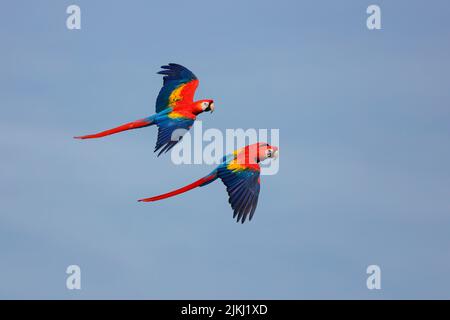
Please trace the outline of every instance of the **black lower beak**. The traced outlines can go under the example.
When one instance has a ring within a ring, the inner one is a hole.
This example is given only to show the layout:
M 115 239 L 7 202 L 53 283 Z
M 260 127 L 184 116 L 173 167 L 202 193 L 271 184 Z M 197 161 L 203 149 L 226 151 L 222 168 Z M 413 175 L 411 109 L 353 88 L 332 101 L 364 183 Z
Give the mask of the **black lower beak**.
M 214 103 L 210 103 L 206 109 L 204 110 L 206 111 L 210 111 L 212 113 L 214 110 Z

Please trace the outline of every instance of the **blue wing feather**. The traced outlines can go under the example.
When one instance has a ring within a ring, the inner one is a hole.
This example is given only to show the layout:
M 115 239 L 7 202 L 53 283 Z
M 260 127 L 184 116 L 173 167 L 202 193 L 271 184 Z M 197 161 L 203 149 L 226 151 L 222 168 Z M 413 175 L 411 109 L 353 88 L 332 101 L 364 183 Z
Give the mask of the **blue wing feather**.
M 188 131 L 194 122 L 194 120 L 186 118 L 180 118 L 172 119 L 168 118 L 164 121 L 161 121 L 158 125 L 158 136 L 157 141 L 154 152 L 159 151 L 158 156 L 169 151 L 172 148 L 181 140 L 184 133 Z M 174 134 L 176 129 L 183 129 L 178 131 Z
M 168 63 L 170 64 L 160 67 L 164 70 L 158 72 L 158 74 L 164 75 L 163 80 L 163 86 L 160 91 L 157 98 L 156 103 L 156 112 L 158 113 L 165 109 L 169 107 L 169 98 L 173 91 L 181 85 L 185 84 L 193 80 L 197 80 L 197 77 L 188 69 L 178 64 L 172 63 Z
M 243 224 L 248 217 L 251 220 L 256 209 L 260 190 L 259 177 L 261 172 L 249 169 L 240 171 L 231 171 L 227 169 L 226 163 L 218 168 L 218 176 L 226 186 L 229 197 L 229 201 L 234 211 L 233 218 L 237 218 L 237 222 L 241 221 Z

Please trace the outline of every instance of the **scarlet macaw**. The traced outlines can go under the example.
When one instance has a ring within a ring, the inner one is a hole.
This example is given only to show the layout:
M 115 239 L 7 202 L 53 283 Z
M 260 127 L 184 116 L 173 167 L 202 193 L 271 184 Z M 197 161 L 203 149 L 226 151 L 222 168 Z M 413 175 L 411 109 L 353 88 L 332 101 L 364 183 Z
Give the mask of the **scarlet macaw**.
M 158 125 L 158 137 L 154 153 L 159 150 L 158 157 L 162 153 L 170 150 L 182 137 L 185 132 L 190 129 L 199 114 L 205 111 L 213 112 L 214 108 L 214 104 L 213 100 L 207 99 L 194 101 L 194 94 L 199 82 L 196 76 L 188 69 L 178 64 L 171 63 L 161 67 L 163 69 L 157 73 L 164 75 L 163 80 L 163 86 L 160 91 L 156 101 L 156 114 L 149 117 L 125 124 L 115 128 L 98 133 L 82 136 L 74 137 L 77 139 L 84 139 L 99 138 L 127 130 L 145 127 L 153 125 Z M 173 132 L 178 129 L 185 129 L 180 131 Z
M 233 218 L 237 217 L 237 221 L 244 223 L 247 217 L 251 220 L 256 209 L 260 188 L 260 169 L 259 162 L 263 161 L 268 158 L 272 158 L 276 159 L 278 156 L 278 148 L 265 143 L 256 143 L 237 150 L 231 154 L 223 157 L 222 163 L 208 175 L 188 185 L 176 190 L 160 195 L 139 200 L 141 202 L 151 202 L 171 197 L 188 191 L 195 188 L 204 186 L 212 182 L 219 177 L 226 186 L 229 197 L 229 202 L 234 211 Z

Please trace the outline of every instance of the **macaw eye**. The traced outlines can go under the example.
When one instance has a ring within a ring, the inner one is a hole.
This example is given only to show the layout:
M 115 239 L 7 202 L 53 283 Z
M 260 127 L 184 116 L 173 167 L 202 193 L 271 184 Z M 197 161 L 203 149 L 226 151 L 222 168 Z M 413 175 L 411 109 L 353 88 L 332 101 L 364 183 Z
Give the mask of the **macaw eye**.
M 272 149 L 267 149 L 266 152 L 266 158 L 271 158 L 273 154 Z

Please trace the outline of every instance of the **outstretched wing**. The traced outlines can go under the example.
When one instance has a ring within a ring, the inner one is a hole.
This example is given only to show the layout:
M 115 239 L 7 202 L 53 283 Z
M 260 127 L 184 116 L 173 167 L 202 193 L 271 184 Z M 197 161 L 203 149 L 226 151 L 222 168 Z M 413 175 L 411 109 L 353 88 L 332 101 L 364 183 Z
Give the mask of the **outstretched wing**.
M 181 140 L 183 136 L 190 128 L 195 120 L 183 117 L 173 119 L 168 119 L 159 123 L 158 126 L 158 136 L 157 141 L 154 152 L 157 152 L 159 149 L 158 157 L 163 153 L 167 152 L 177 144 Z
M 175 109 L 179 105 L 193 102 L 195 91 L 198 86 L 199 81 L 195 75 L 188 69 L 180 65 L 173 63 L 168 63 L 170 64 L 161 67 L 163 70 L 157 73 L 164 75 L 163 80 L 163 86 L 160 91 L 156 101 L 156 112 L 158 113 L 167 108 L 171 107 Z
M 229 197 L 229 201 L 234 211 L 233 218 L 237 218 L 237 222 L 241 221 L 243 224 L 247 217 L 251 220 L 256 209 L 260 190 L 260 182 L 259 180 L 260 172 L 259 168 L 243 166 L 237 166 L 231 162 L 230 164 L 226 164 L 218 168 L 218 175 L 226 186 Z

